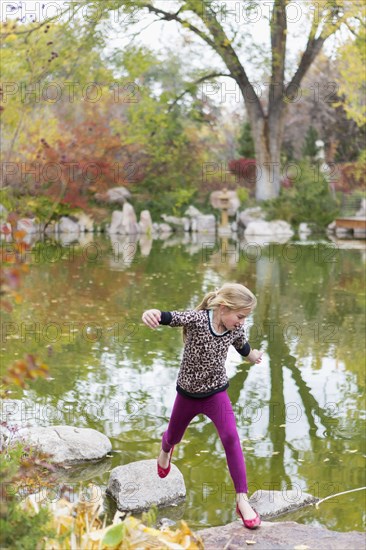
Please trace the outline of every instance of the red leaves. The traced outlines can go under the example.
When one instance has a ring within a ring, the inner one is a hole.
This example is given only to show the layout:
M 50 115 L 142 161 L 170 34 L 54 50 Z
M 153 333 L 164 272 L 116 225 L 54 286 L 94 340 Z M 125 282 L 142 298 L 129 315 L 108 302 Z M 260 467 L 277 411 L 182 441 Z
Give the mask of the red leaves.
M 240 184 L 245 186 L 253 195 L 255 192 L 257 177 L 257 167 L 255 159 L 240 158 L 229 161 L 228 166 L 229 170 L 234 174 L 238 176 Z

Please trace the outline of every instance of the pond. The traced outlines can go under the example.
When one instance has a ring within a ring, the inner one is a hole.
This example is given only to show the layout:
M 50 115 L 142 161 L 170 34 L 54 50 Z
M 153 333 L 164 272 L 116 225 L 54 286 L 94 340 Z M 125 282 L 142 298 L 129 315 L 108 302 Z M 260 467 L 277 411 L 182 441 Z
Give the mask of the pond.
M 175 383 L 182 353 L 182 335 L 180 328 L 160 327 L 154 331 L 141 324 L 143 309 L 184 310 L 195 307 L 205 293 L 227 281 L 242 282 L 257 295 L 258 306 L 247 322 L 251 346 L 265 351 L 261 365 L 249 365 L 231 348 L 228 355 L 227 370 L 230 380 L 229 394 L 236 414 L 238 430 L 246 460 L 250 494 L 259 489 L 305 492 L 322 497 L 365 486 L 364 414 L 365 250 L 362 246 L 354 249 L 328 241 L 290 241 L 284 244 L 248 242 L 200 235 L 154 240 L 89 235 L 81 243 L 59 243 L 52 241 L 37 243 L 29 253 L 30 271 L 25 277 L 21 292 L 23 300 L 11 313 L 2 315 L 2 364 L 6 365 L 28 353 L 34 353 L 49 366 L 50 380 L 37 379 L 28 390 L 13 390 L 5 407 L 10 420 L 16 424 L 44 425 L 69 424 L 82 427 L 92 427 L 106 434 L 113 443 L 113 456 L 83 473 L 70 473 L 69 482 L 82 480 L 105 486 L 112 467 L 158 456 L 162 434 L 166 427 L 175 396 Z M 203 415 L 193 420 L 175 451 L 173 461 L 185 478 L 187 494 L 182 516 L 193 529 L 225 524 L 235 519 L 235 497 L 222 445 L 213 424 Z M 342 531 L 363 529 L 364 490 L 336 497 L 297 513 L 296 520 Z

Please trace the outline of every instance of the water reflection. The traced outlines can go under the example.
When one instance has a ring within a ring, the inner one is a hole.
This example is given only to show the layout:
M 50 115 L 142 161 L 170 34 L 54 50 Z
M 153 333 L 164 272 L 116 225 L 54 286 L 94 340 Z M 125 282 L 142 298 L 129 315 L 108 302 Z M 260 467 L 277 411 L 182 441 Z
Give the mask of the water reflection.
M 13 422 L 45 425 L 62 423 L 95 428 L 109 435 L 117 452 L 111 460 L 113 466 L 157 456 L 175 396 L 175 382 L 182 352 L 181 330 L 164 327 L 151 331 L 139 321 L 145 307 L 165 309 L 186 309 L 196 306 L 204 293 L 227 280 L 243 282 L 258 296 L 258 306 L 247 323 L 251 345 L 265 350 L 263 365 L 247 365 L 232 348 L 227 361 L 231 397 L 246 458 L 251 490 L 296 488 L 322 497 L 363 485 L 365 452 L 363 445 L 364 349 L 360 343 L 364 341 L 364 249 L 343 249 L 334 242 L 321 241 L 274 243 L 242 240 L 237 238 L 215 240 L 213 235 L 172 235 L 165 239 L 151 239 L 147 237 L 100 237 L 87 234 L 84 241 L 68 241 L 67 247 L 49 240 L 35 245 L 30 256 L 33 262 L 23 288 L 24 301 L 11 314 L 3 317 L 3 365 L 26 353 L 34 353 L 46 360 L 52 375 L 52 380 L 39 380 L 28 391 L 14 390 L 13 399 L 6 404 L 8 416 Z M 192 422 L 175 454 L 176 463 L 183 473 L 187 488 L 185 518 L 194 526 L 222 524 L 234 519 L 232 483 L 227 470 L 224 452 L 214 426 L 202 415 Z M 320 510 L 304 517 L 303 521 L 316 522 L 340 530 L 361 528 L 362 492 L 352 496 L 357 505 L 347 507 L 347 500 L 338 501 L 338 508 L 330 501 Z M 99 476 L 104 484 L 108 478 L 108 473 L 101 470 Z

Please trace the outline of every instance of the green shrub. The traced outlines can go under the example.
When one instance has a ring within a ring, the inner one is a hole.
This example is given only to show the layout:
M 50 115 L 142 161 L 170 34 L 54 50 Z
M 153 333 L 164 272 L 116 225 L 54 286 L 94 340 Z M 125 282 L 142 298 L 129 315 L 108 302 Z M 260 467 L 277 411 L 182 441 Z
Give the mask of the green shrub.
M 297 177 L 292 180 L 292 187 L 285 189 L 282 188 L 278 198 L 263 202 L 263 207 L 266 212 L 268 220 L 278 219 L 282 219 L 296 226 L 303 222 L 312 223 L 321 228 L 326 227 L 339 213 L 340 202 L 330 192 L 329 185 L 323 173 L 318 170 L 317 165 L 312 165 L 307 161 L 301 161 L 298 165 L 298 169 Z

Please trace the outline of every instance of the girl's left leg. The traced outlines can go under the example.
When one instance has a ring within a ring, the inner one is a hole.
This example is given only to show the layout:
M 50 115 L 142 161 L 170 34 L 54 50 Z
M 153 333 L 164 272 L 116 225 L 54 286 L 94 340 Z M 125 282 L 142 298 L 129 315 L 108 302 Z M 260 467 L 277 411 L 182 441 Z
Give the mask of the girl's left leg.
M 255 518 L 256 514 L 249 504 L 247 494 L 248 489 L 245 463 L 240 441 L 236 425 L 235 417 L 230 399 L 226 391 L 212 395 L 209 399 L 209 401 L 202 412 L 212 420 L 215 425 L 224 448 L 230 474 L 232 478 L 237 496 L 236 498 L 238 506 L 242 513 L 245 519 L 250 519 Z
M 230 399 L 226 391 L 223 391 L 210 396 L 202 412 L 212 420 L 215 425 L 224 448 L 230 473 L 237 493 L 247 493 L 248 488 L 247 485 L 246 470 L 244 458 L 239 437 L 237 430 L 235 418 Z

